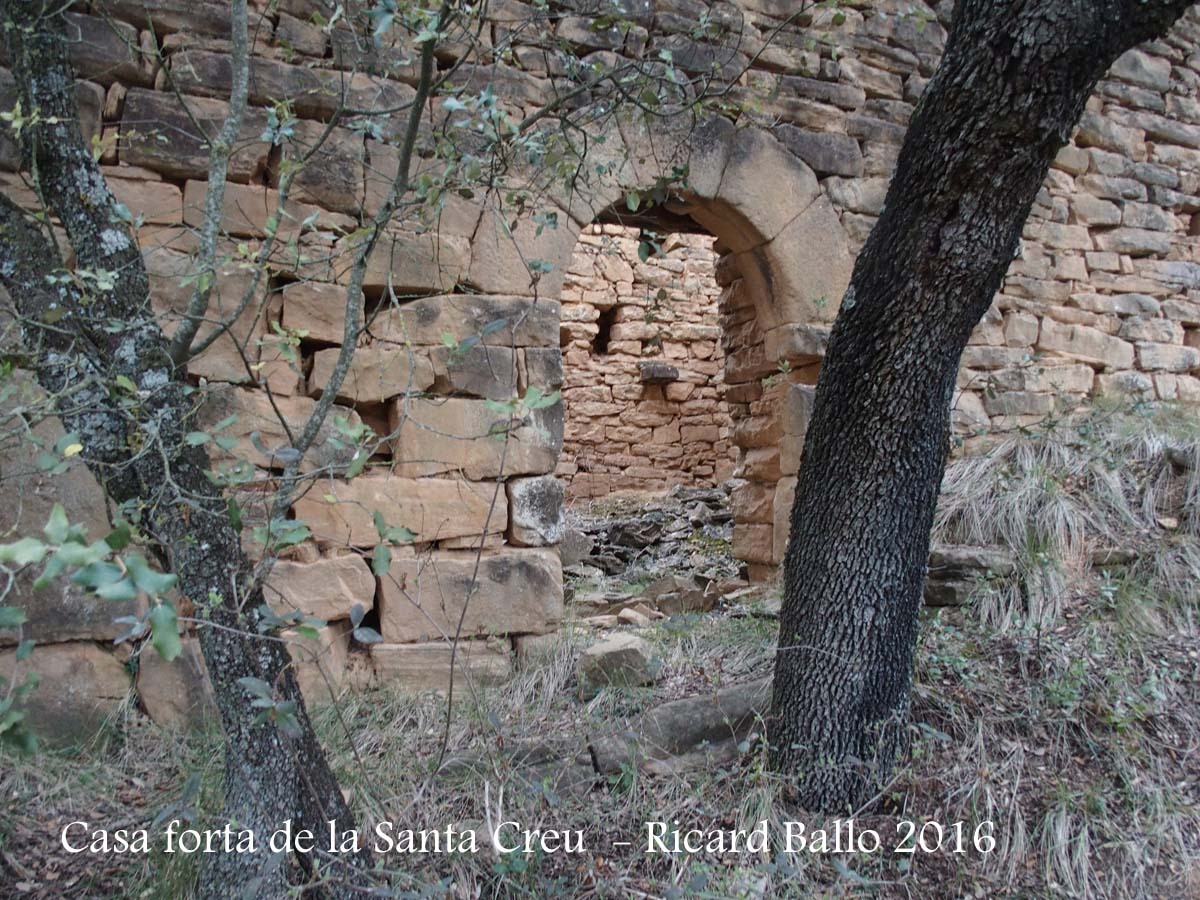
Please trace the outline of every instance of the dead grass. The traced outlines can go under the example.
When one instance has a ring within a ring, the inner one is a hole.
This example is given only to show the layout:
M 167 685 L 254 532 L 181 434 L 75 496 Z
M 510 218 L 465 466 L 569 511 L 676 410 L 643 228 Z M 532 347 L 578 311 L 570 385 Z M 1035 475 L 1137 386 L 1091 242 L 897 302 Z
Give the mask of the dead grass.
M 989 458 L 952 466 L 939 525 L 943 537 L 989 543 L 1016 541 L 1021 570 L 1008 591 L 982 592 L 978 607 L 930 613 L 922 630 L 912 707 L 912 757 L 884 792 L 855 815 L 860 828 L 874 828 L 892 848 L 900 820 L 963 822 L 968 840 L 980 822 L 994 822 L 995 849 L 989 853 L 776 854 L 765 858 L 708 855 L 648 856 L 641 849 L 645 821 L 673 821 L 699 828 L 751 827 L 759 821 L 821 823 L 788 805 L 785 785 L 767 771 L 761 742 L 751 738 L 727 758 L 714 751 L 710 763 L 665 777 L 631 769 L 594 784 L 585 750 L 590 735 L 613 731 L 652 705 L 769 672 L 775 625 L 739 610 L 676 617 L 647 632 L 663 661 L 662 679 L 654 689 L 605 691 L 588 704 L 574 696 L 573 659 L 592 632 L 567 628 L 557 645 L 501 688 L 470 687 L 455 710 L 447 746 L 455 765 L 437 777 L 430 771 L 442 745 L 445 708 L 436 698 L 411 698 L 384 692 L 344 699 L 338 716 L 321 710 L 316 719 L 367 830 L 383 819 L 418 827 L 477 827 L 511 818 L 530 828 L 579 829 L 586 835 L 587 854 L 392 856 L 382 858 L 376 884 L 383 896 L 472 898 L 1045 897 L 1200 898 L 1200 639 L 1194 615 L 1197 472 L 1197 435 L 1191 423 L 1107 414 L 1108 419 L 1014 441 Z M 115 739 L 79 757 L 0 758 L 0 862 L 25 873 L 0 884 L 2 896 L 187 897 L 195 858 L 150 855 L 105 870 L 55 851 L 47 835 L 82 814 L 147 823 L 162 811 L 193 807 L 202 820 L 217 807 L 218 745 L 211 737 L 179 738 L 136 722 Z M 1134 560 L 1094 572 L 1084 564 L 1095 550 L 1136 548 Z M 1048 594 L 1037 608 L 1030 601 L 1030 581 Z M 1062 580 L 1035 578 L 1050 566 Z

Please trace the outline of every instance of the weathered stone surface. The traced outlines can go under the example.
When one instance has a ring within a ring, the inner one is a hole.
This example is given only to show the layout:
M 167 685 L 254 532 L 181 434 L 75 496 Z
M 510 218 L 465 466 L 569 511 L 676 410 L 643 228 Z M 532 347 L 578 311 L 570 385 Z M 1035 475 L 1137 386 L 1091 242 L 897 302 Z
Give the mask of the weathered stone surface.
M 345 683 L 351 626 L 349 622 L 342 621 L 319 628 L 315 637 L 292 632 L 284 633 L 298 685 L 307 705 L 316 706 L 327 704 L 336 698 Z
M 344 128 L 335 128 L 326 136 L 326 125 L 301 119 L 284 145 L 284 154 L 291 166 L 297 166 L 292 186 L 292 196 L 297 200 L 353 216 L 363 206 L 365 169 L 364 164 L 365 150 L 362 136 Z M 389 242 L 381 238 L 381 244 L 388 246 Z
M 463 637 L 519 633 L 543 633 L 555 629 L 562 616 L 562 573 L 557 552 L 554 548 L 485 551 L 476 564 L 477 553 L 470 551 L 437 551 L 431 554 L 394 555 L 389 573 L 381 578 L 379 612 L 381 632 L 385 641 L 398 643 L 437 640 L 457 635 Z
M 230 183 L 225 186 L 220 227 L 222 232 L 230 236 L 262 238 L 266 236 L 268 223 L 278 208 L 278 191 L 258 185 L 245 185 Z M 308 231 L 316 229 L 350 231 L 357 227 L 354 220 L 341 214 L 327 211 L 319 207 L 290 200 L 285 206 L 276 230 L 277 240 L 285 242 L 301 233 L 301 225 L 311 219 Z M 185 186 L 183 201 L 183 222 L 191 227 L 200 228 L 203 224 L 207 186 L 205 182 L 189 180 Z
M 556 545 L 562 539 L 565 528 L 565 521 L 563 505 L 564 493 L 562 482 L 552 474 L 536 477 L 511 479 L 506 482 L 510 519 L 508 538 L 511 543 L 520 546 L 533 546 Z
M 299 433 L 315 408 L 317 401 L 304 397 L 275 397 L 274 407 L 263 392 L 241 389 L 230 386 L 210 386 L 199 414 L 198 425 L 204 428 L 212 428 L 230 416 L 237 416 L 234 422 L 214 436 L 228 436 L 237 439 L 237 445 L 227 453 L 212 444 L 208 449 L 214 460 L 245 459 L 258 466 L 269 468 L 283 468 L 290 458 L 290 439 L 279 416 L 286 422 L 293 435 Z M 358 415 L 353 410 L 334 406 L 301 465 L 305 471 L 327 467 L 343 469 L 355 455 L 353 447 L 337 446 L 332 442 L 339 434 L 335 421 L 342 417 L 352 428 L 360 422 Z M 267 452 L 258 449 L 252 437 L 255 433 Z
M 579 225 L 564 211 L 550 207 L 541 213 L 551 212 L 556 215 L 557 227 L 540 227 L 532 218 L 536 211 L 518 220 L 514 228 L 491 210 L 486 212 L 481 219 L 471 244 L 469 272 L 464 279 L 481 292 L 508 295 L 557 297 L 562 287 L 565 272 L 579 234 Z M 450 290 L 452 283 L 444 286 L 440 290 Z
M 457 642 L 456 650 L 449 642 L 402 644 L 375 644 L 371 649 L 375 682 L 412 693 L 435 692 L 444 693 L 449 689 L 452 669 L 456 692 L 465 685 L 494 684 L 508 679 L 512 673 L 511 654 L 487 641 L 463 640 Z
M 1200 367 L 1200 349 L 1163 343 L 1141 342 L 1137 344 L 1137 360 L 1139 368 L 1149 371 L 1157 371 L 1186 372 Z
M 580 695 L 584 699 L 593 699 L 604 687 L 633 687 L 651 685 L 657 678 L 657 667 L 650 645 L 642 638 L 629 634 L 617 634 L 589 647 L 580 657 L 577 671 Z
M 474 344 L 468 348 L 454 347 L 438 347 L 431 349 L 430 354 L 435 377 L 434 388 L 440 393 L 477 396 L 497 401 L 509 401 L 516 395 L 519 380 L 517 352 L 509 348 L 478 344 Z
M 1171 66 L 1168 60 L 1152 56 L 1139 49 L 1131 49 L 1116 60 L 1110 70 L 1110 76 L 1153 90 L 1165 92 L 1171 87 Z
M 437 291 L 451 291 L 465 275 L 471 254 L 470 246 L 464 238 L 429 233 L 421 234 L 389 229 L 381 235 L 368 257 L 362 287 L 369 292 L 392 291 L 399 295 Z M 339 283 L 348 284 L 363 241 L 361 236 L 353 235 L 339 240 L 335 246 L 334 272 Z
M 1054 352 L 1090 363 L 1115 369 L 1126 369 L 1134 364 L 1134 345 L 1087 326 L 1077 325 L 1061 325 L 1050 319 L 1043 319 L 1037 349 Z
M 374 576 L 365 560 L 356 554 L 345 554 L 309 562 L 277 560 L 264 586 L 264 596 L 271 607 L 279 616 L 298 610 L 305 615 L 328 621 L 349 617 L 352 608 L 358 604 L 368 611 L 373 605 L 376 585 Z
M 344 341 L 348 294 L 347 286 L 311 282 L 298 282 L 284 287 L 282 291 L 281 317 L 283 326 L 289 331 L 306 332 L 305 339 L 340 345 Z M 357 314 L 362 315 L 363 301 L 361 290 L 353 300 Z
M 187 636 L 183 640 L 183 652 L 169 664 L 148 644 L 138 656 L 136 685 L 139 702 L 154 722 L 161 726 L 178 730 L 197 729 L 218 726 L 219 720 L 215 698 L 198 640 Z
M 385 345 L 372 345 L 356 348 L 343 381 L 336 394 L 338 401 L 353 403 L 380 403 L 398 396 L 422 391 L 434 384 L 434 371 L 425 350 Z M 309 380 L 310 394 L 320 397 L 335 372 L 341 348 L 318 350 L 313 356 L 313 365 Z
M 419 299 L 384 309 L 374 319 L 369 332 L 380 342 L 441 345 L 444 338 L 458 344 L 470 339 L 494 346 L 559 346 L 559 302 L 545 299 L 534 300 L 520 297 L 453 294 Z
M 782 125 L 777 128 L 776 133 L 790 151 L 811 167 L 819 175 L 837 175 L 857 178 L 864 173 L 863 155 L 857 141 L 847 135 L 803 129 L 790 125 Z
M 123 162 L 156 171 L 173 178 L 203 179 L 207 177 L 209 153 L 203 133 L 198 132 L 193 119 L 208 133 L 217 133 L 228 114 L 228 104 L 221 100 L 186 97 L 186 109 L 182 108 L 174 96 L 133 87 L 126 95 L 121 129 L 125 137 L 122 150 Z M 229 177 L 231 181 L 246 182 L 256 178 L 265 170 L 270 145 L 260 139 L 266 123 L 263 114 L 247 109 L 236 147 L 229 161 Z
M 1162 232 L 1143 229 L 1122 227 L 1105 232 L 1097 233 L 1095 237 L 1096 249 L 1134 256 L 1143 256 L 1166 253 L 1170 250 L 1172 242 L 1169 234 Z
M 227 321 L 236 316 L 231 325 L 203 352 L 189 361 L 188 372 L 212 380 L 246 385 L 256 379 L 252 367 L 259 359 L 259 339 L 265 332 L 263 312 L 266 299 L 267 278 L 262 277 L 255 286 L 252 271 L 231 262 L 218 270 L 209 296 L 207 312 L 192 344 L 196 346 L 224 327 Z M 196 263 L 192 257 L 171 250 L 155 249 L 144 253 L 151 294 L 151 303 L 161 327 L 168 337 L 173 335 L 182 321 L 196 287 Z
M 36 410 L 46 410 L 49 399 L 32 377 L 18 369 L 7 383 L 13 390 L 0 406 L 0 418 L 8 420 L 21 408 L 29 410 L 35 423 L 29 432 L 22 431 L 5 440 L 0 455 L 0 531 L 6 542 L 27 536 L 41 537 L 55 503 L 61 503 L 73 522 L 85 526 L 90 540 L 102 539 L 109 531 L 104 492 L 79 456 L 69 460 L 65 472 L 53 475 L 42 471 L 36 463 L 41 452 L 50 452 L 66 432 L 57 416 L 36 421 Z M 125 629 L 114 620 L 138 613 L 138 603 L 105 601 L 86 592 L 63 577 L 38 590 L 32 588 L 39 571 L 19 570 L 3 604 L 19 606 L 27 616 L 21 636 L 41 642 L 53 640 L 113 640 Z M 16 632 L 0 629 L 0 646 L 16 643 Z M 14 428 L 15 421 L 9 421 L 5 428 Z
M 1155 388 L 1152 379 L 1144 373 L 1131 371 L 1125 371 L 1114 373 L 1097 375 L 1096 381 L 1096 391 L 1099 396 L 1117 396 L 1140 400 L 1152 400 L 1155 396 Z
M 293 505 L 296 518 L 308 524 L 317 539 L 325 543 L 365 548 L 374 546 L 381 540 L 372 514 L 379 511 L 388 527 L 409 529 L 420 542 L 481 535 L 485 531 L 502 534 L 507 528 L 507 501 L 503 489 L 493 484 L 477 484 L 455 479 L 407 478 L 372 474 L 358 477 L 349 482 L 335 481 L 321 484 Z
M 883 211 L 889 178 L 828 178 L 822 184 L 831 201 L 841 209 L 878 216 Z
M 514 420 L 511 432 L 509 415 L 496 410 L 485 400 L 452 397 L 398 401 L 390 406 L 389 422 L 396 473 L 408 477 L 425 476 L 460 470 L 471 480 L 492 479 L 505 476 L 553 472 L 563 441 L 563 407 L 561 402 L 529 413 L 527 425 Z
M 0 671 L 8 678 L 15 673 L 21 682 L 28 672 L 38 677 L 40 684 L 25 701 L 16 705 L 27 712 L 27 724 L 39 738 L 53 744 L 71 745 L 85 742 L 104 726 L 127 698 L 131 686 L 129 673 L 123 663 L 110 652 L 92 643 L 37 644 L 26 661 L 16 664 L 16 650 L 0 651 Z

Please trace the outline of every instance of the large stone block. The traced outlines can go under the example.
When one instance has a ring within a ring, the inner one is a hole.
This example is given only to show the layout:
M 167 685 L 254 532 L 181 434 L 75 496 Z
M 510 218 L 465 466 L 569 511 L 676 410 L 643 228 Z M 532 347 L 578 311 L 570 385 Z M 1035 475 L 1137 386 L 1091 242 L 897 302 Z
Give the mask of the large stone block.
M 516 395 L 519 380 L 517 351 L 504 347 L 474 344 L 469 347 L 437 347 L 430 350 L 435 379 L 435 390 L 441 393 L 481 397 L 498 401 L 508 401 Z
M 509 652 L 487 641 L 463 640 L 455 647 L 448 641 L 414 644 L 376 644 L 371 647 L 375 683 L 413 693 L 433 692 L 444 693 L 449 689 L 452 670 L 455 690 L 470 690 L 470 686 L 503 682 L 511 676 L 513 669 Z
M 854 263 L 848 240 L 837 215 L 827 199 L 821 197 L 793 219 L 769 245 L 737 255 L 738 265 L 748 291 L 754 299 L 760 327 L 766 331 L 787 323 L 833 321 L 850 280 Z
M 474 537 L 484 533 L 503 534 L 507 527 L 507 502 L 503 487 L 488 483 L 474 483 L 457 479 L 411 478 L 371 474 L 348 481 L 323 482 L 294 504 L 295 518 L 306 523 L 320 541 L 331 544 L 366 548 L 375 546 L 381 539 L 373 516 L 378 511 L 387 527 L 405 527 L 412 532 L 416 541 L 425 542 L 461 537 Z
M 50 400 L 30 375 L 18 370 L 10 378 L 9 385 L 14 389 L 0 407 L 0 418 L 9 419 L 9 428 L 16 424 L 15 411 L 23 407 L 34 424 L 30 432 L 20 432 L 4 440 L 0 450 L 0 532 L 8 542 L 26 536 L 41 536 L 55 503 L 62 503 L 71 522 L 83 525 L 92 541 L 103 538 L 109 530 L 106 499 L 102 489 L 79 456 L 70 459 L 64 472 L 52 475 L 41 470 L 36 461 L 43 451 L 50 451 L 66 433 L 58 417 L 50 417 L 37 421 L 38 411 L 50 412 Z M 32 587 L 38 573 L 33 567 L 18 572 L 3 602 L 21 608 L 27 616 L 21 636 L 43 642 L 74 640 L 113 640 L 125 629 L 114 619 L 138 613 L 138 603 L 100 600 L 62 577 L 37 590 Z M 0 646 L 16 642 L 16 631 L 0 630 Z
M 41 683 L 18 708 L 26 710 L 28 727 L 39 737 L 53 744 L 66 745 L 83 743 L 95 734 L 126 700 L 130 689 L 130 675 L 124 664 L 110 652 L 92 643 L 37 644 L 26 661 L 17 664 L 15 650 L 0 651 L 0 674 L 9 679 L 15 671 L 19 680 L 23 680 L 26 673 L 33 673 Z
M 126 85 L 149 85 L 153 79 L 151 60 L 142 53 L 137 28 L 121 22 L 68 11 L 64 16 L 65 24 L 64 30 L 65 42 L 72 67 L 78 77 L 87 78 L 106 85 L 116 82 Z
M 246 185 L 227 183 L 224 190 L 220 228 L 223 233 L 229 236 L 262 238 L 266 236 L 268 223 L 278 208 L 278 191 L 258 185 Z M 303 223 L 312 220 L 307 229 L 350 231 L 357 227 L 355 220 L 347 216 L 323 210 L 319 207 L 290 200 L 285 206 L 276 230 L 277 240 L 285 243 L 301 234 Z M 206 182 L 188 180 L 183 197 L 183 222 L 191 227 L 202 228 L 204 221 L 204 211 L 208 187 Z
M 1132 367 L 1134 359 L 1134 347 L 1130 343 L 1103 333 L 1092 327 L 1080 325 L 1063 325 L 1049 318 L 1043 318 L 1037 347 L 1041 350 L 1052 352 L 1099 366 L 1104 366 L 1114 369 L 1126 369 Z
M 305 331 L 307 340 L 340 345 L 344 340 L 348 299 L 348 287 L 340 285 L 312 282 L 299 282 L 283 287 L 280 311 L 282 324 L 288 331 Z M 353 302 L 357 315 L 362 317 L 364 300 L 360 290 L 355 296 Z
M 773 544 L 771 562 L 777 564 L 783 561 L 791 528 L 791 516 L 798 480 L 795 476 L 781 478 L 776 486 L 773 505 L 773 528 L 772 532 Z
M 373 403 L 384 402 L 394 397 L 423 391 L 434 383 L 434 373 L 426 350 L 384 345 L 370 345 L 355 348 L 348 371 L 335 397 L 340 401 L 354 403 Z M 317 351 L 313 356 L 313 365 L 309 380 L 310 392 L 315 396 L 320 396 L 335 370 L 341 351 L 339 347 Z
M 564 490 L 562 482 L 555 475 L 544 475 L 536 477 L 511 479 L 506 482 L 510 515 L 510 523 L 508 536 L 510 543 L 520 546 L 542 546 L 559 544 L 565 531 L 564 503 Z
M 238 442 L 228 453 L 210 444 L 209 451 L 215 462 L 233 459 L 244 460 L 265 468 L 283 468 L 290 459 L 289 429 L 293 435 L 300 434 L 318 402 L 306 397 L 275 396 L 273 405 L 265 392 L 221 385 L 209 387 L 196 424 L 202 428 L 211 428 L 231 416 L 236 416 L 235 421 L 215 436 L 230 436 Z M 336 422 L 343 418 L 351 428 L 360 423 L 359 414 L 347 408 L 335 406 L 330 411 L 301 466 L 304 472 L 326 467 L 341 470 L 353 459 L 355 451 L 340 434 Z M 267 451 L 260 450 L 252 436 L 257 433 L 257 440 Z
M 184 97 L 186 107 L 172 94 L 133 88 L 126 94 L 121 131 L 125 137 L 121 152 L 123 163 L 147 168 L 173 178 L 207 179 L 210 152 L 205 134 L 217 134 L 228 115 L 228 103 L 217 99 Z M 258 177 L 265 171 L 270 144 L 260 139 L 266 124 L 265 116 L 257 110 L 247 110 L 229 165 L 229 180 L 246 183 Z M 204 131 L 197 131 L 197 122 Z
M 466 294 L 452 294 L 419 299 L 381 310 L 373 319 L 370 330 L 376 341 L 383 342 L 441 345 L 447 342 L 458 344 L 468 340 L 476 340 L 490 346 L 543 347 L 559 347 L 559 301 L 509 296 L 489 296 Z
M 544 633 L 554 629 L 562 617 L 563 599 L 561 567 L 556 549 L 503 549 L 483 552 L 476 571 L 476 553 L 469 551 L 439 551 L 429 554 L 394 557 L 389 573 L 381 579 L 380 628 L 385 641 L 398 643 L 436 640 L 457 635 L 463 637 L 524 633 Z
M 513 423 L 513 431 L 505 433 L 510 421 L 508 414 L 496 410 L 488 401 L 465 398 L 435 398 L 398 401 L 390 405 L 389 430 L 393 435 L 392 450 L 397 474 L 411 478 L 461 470 L 471 480 L 492 479 L 505 476 L 553 472 L 562 448 L 564 416 L 562 402 L 529 413 L 527 422 L 518 417 Z
M 464 276 L 471 258 L 472 248 L 466 238 L 430 233 L 416 233 L 387 229 L 380 236 L 368 256 L 362 285 L 365 290 L 375 292 L 391 290 L 400 295 L 452 291 Z M 339 239 L 334 250 L 334 272 L 339 283 L 349 283 L 365 238 L 359 234 Z
M 277 614 L 282 615 L 297 610 L 309 616 L 328 621 L 349 617 L 352 609 L 357 604 L 368 610 L 373 607 L 376 584 L 375 578 L 365 560 L 356 554 L 346 554 L 308 562 L 280 560 L 275 563 L 264 587 L 264 594 L 268 603 Z
M 266 303 L 267 280 L 264 276 L 254 286 L 254 272 L 231 262 L 219 269 L 211 289 L 204 319 L 193 341 L 193 347 L 224 327 L 227 320 L 236 316 L 226 330 L 203 352 L 189 361 L 188 372 L 209 380 L 243 384 L 255 381 L 255 374 L 248 367 L 258 362 L 260 354 L 259 340 L 265 333 L 265 318 L 262 314 Z M 197 265 L 192 256 L 166 249 L 152 249 L 144 252 L 153 308 L 164 332 L 169 338 L 177 331 L 197 286 Z M 249 291 L 252 296 L 239 315 L 238 310 Z
M 820 175 L 833 175 L 857 178 L 864 173 L 864 159 L 858 142 L 847 135 L 803 129 L 790 125 L 781 125 L 776 128 L 776 132 L 787 148 Z M 829 82 L 816 82 L 823 85 Z
M 183 640 L 183 652 L 174 660 L 168 663 L 151 646 L 146 645 L 138 657 L 136 684 L 139 702 L 154 722 L 163 727 L 181 730 L 205 728 L 220 723 L 214 694 L 198 640 L 186 636 Z
M 297 683 L 307 705 L 316 706 L 327 704 L 336 698 L 346 681 L 347 667 L 351 626 L 349 622 L 341 621 L 319 628 L 315 637 L 292 632 L 284 634 Z
M 737 130 L 731 140 L 729 154 L 715 199 L 698 206 L 691 214 L 734 252 L 746 252 L 774 239 L 821 195 L 814 172 L 774 137 L 761 129 L 752 128 Z M 772 173 L 770 178 L 761 177 L 767 172 Z
M 349 129 L 335 128 L 326 136 L 326 127 L 320 123 L 302 120 L 294 125 L 291 136 L 284 142 L 284 154 L 290 166 L 296 166 L 291 195 L 297 200 L 353 216 L 360 211 L 364 200 L 365 150 L 363 137 Z
M 468 282 L 482 292 L 528 296 L 557 297 L 562 288 L 564 277 L 580 232 L 580 227 L 568 213 L 552 205 L 532 212 L 513 223 L 507 220 L 513 215 L 489 209 L 484 212 L 471 244 L 471 256 Z M 534 214 L 555 214 L 556 227 L 552 227 L 533 221 Z

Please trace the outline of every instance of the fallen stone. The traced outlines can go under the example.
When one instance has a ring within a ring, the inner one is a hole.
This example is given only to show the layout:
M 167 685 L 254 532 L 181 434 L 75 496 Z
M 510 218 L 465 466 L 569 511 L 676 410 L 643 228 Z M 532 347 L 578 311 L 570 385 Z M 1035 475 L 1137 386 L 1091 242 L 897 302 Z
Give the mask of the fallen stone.
M 15 650 L 0 651 L 0 670 L 6 679 L 15 674 L 21 682 L 28 672 L 39 678 L 39 684 L 26 699 L 17 703 L 16 707 L 26 712 L 28 726 L 41 739 L 55 745 L 75 745 L 84 743 L 100 730 L 126 700 L 131 686 L 129 673 L 124 664 L 111 652 L 92 643 L 37 644 L 27 659 L 18 664 Z
M 577 671 L 581 699 L 594 698 L 604 687 L 631 687 L 652 685 L 656 679 L 656 667 L 650 645 L 639 637 L 629 634 L 618 634 L 590 647 L 580 656 Z
M 136 683 L 139 701 L 153 721 L 160 726 L 177 730 L 194 730 L 213 725 L 219 721 L 215 698 L 198 640 L 187 636 L 183 641 L 183 652 L 169 664 L 150 646 L 146 645 L 138 657 L 138 666 Z

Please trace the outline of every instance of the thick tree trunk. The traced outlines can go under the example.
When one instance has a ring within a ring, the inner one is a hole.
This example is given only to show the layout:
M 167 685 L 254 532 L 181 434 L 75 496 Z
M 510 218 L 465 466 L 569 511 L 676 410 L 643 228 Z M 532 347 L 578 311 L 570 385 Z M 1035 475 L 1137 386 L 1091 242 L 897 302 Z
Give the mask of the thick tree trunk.
M 6 197 L 0 196 L 0 281 L 8 290 L 20 316 L 30 360 L 68 430 L 79 433 L 83 457 L 108 494 L 154 540 L 165 567 L 178 576 L 180 590 L 213 624 L 200 628 L 201 643 L 226 737 L 226 818 L 266 839 L 287 817 L 320 835 L 334 819 L 342 830 L 356 827 L 307 717 L 284 644 L 258 635 L 256 610 L 264 603 L 219 489 L 208 479 L 209 461 L 204 448 L 187 446 L 196 401 L 170 357 L 167 341 L 151 313 L 145 269 L 139 249 L 116 214 L 115 203 L 80 134 L 73 98 L 73 78 L 66 62 L 58 6 L 9 2 L 0 5 L 10 24 L 7 39 L 26 110 L 38 110 L 39 120 L 25 135 L 30 167 L 46 207 L 61 221 L 77 257 L 77 270 L 111 273 L 113 289 L 82 292 L 77 286 L 46 278 L 63 267 L 46 234 Z M 288 893 L 286 864 L 263 849 L 260 853 L 206 855 L 199 893 L 206 897 L 285 897 Z M 272 723 L 256 723 L 257 712 L 237 680 L 250 675 L 276 686 L 277 696 L 295 701 L 300 737 L 289 737 Z M 339 857 L 339 868 L 327 867 L 329 896 L 352 896 L 340 867 L 366 865 L 365 855 Z M 136 394 L 118 386 L 118 378 L 128 379 Z M 311 872 L 314 861 L 300 860 Z
M 932 522 L 948 444 L 950 402 L 962 349 L 999 287 L 1018 246 L 1021 230 L 1053 157 L 1068 139 L 1096 82 L 1122 51 L 1163 33 L 1191 3 L 1175 0 L 959 0 L 943 60 L 914 113 L 881 216 L 859 258 L 834 326 L 805 445 L 784 568 L 784 596 L 774 684 L 771 736 L 773 766 L 797 780 L 798 800 L 807 808 L 839 813 L 860 802 L 887 777 L 905 745 L 913 659 Z

